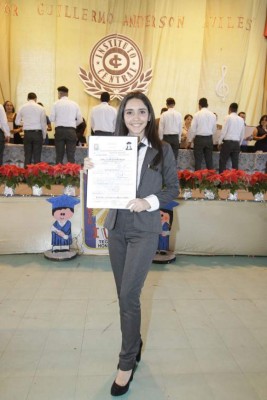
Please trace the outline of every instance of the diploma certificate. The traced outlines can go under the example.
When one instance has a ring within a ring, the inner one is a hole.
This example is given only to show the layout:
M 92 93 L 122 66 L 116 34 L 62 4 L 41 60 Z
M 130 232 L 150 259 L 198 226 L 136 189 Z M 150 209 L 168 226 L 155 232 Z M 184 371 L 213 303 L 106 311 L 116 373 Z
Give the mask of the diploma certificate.
M 87 195 L 87 208 L 104 208 L 125 209 L 128 202 L 136 197 L 137 163 L 137 137 L 123 136 L 90 136 L 89 141 L 89 148 L 88 153 L 90 158 L 94 164 L 94 167 L 88 170 Z

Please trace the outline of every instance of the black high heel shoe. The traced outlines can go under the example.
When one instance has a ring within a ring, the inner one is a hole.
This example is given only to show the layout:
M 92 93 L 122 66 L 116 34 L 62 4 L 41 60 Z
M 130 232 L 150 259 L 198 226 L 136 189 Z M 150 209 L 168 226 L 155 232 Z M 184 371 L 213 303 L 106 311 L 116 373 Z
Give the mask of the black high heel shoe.
M 122 386 L 118 385 L 115 381 L 115 379 L 111 387 L 111 392 L 110 392 L 112 396 L 119 396 L 123 395 L 128 392 L 130 384 L 133 379 L 134 373 L 136 369 L 136 364 L 133 369 L 130 377 L 129 380 L 126 385 Z

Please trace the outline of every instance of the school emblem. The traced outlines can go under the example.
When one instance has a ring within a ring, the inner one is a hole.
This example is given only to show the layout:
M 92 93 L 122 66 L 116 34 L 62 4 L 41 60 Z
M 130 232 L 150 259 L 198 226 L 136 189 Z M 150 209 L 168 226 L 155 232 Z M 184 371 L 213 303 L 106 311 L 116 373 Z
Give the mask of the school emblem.
M 136 90 L 147 93 L 149 84 L 152 78 L 152 69 L 148 69 L 147 71 L 143 72 L 143 59 L 141 51 L 134 41 L 125 36 L 117 34 L 112 34 L 103 38 L 95 44 L 90 54 L 89 63 L 89 70 L 87 73 L 83 68 L 79 67 L 79 75 L 85 86 L 85 92 L 94 97 L 99 98 L 100 94 L 105 91 L 110 92 L 111 99 L 118 98 L 120 101 L 129 92 Z

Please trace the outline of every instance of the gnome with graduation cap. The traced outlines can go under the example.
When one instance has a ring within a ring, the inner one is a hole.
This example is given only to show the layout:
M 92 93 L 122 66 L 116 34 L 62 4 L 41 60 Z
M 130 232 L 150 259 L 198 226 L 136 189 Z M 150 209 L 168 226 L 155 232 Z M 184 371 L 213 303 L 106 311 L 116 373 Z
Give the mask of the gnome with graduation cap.
M 81 201 L 74 197 L 66 195 L 60 195 L 62 196 L 52 197 L 46 200 L 52 204 L 52 214 L 55 220 L 51 228 L 52 236 L 52 250 L 48 251 L 44 253 L 45 257 L 50 259 L 57 260 L 61 260 L 72 259 L 77 255 L 76 251 L 71 251 L 70 246 L 72 242 L 71 223 L 70 220 L 74 213 L 74 207 Z
M 165 264 L 175 261 L 176 257 L 174 253 L 169 250 L 169 243 L 170 233 L 172 225 L 173 219 L 173 208 L 179 205 L 179 203 L 175 201 L 171 201 L 166 205 L 162 208 L 160 210 L 161 217 L 162 231 L 159 236 L 158 249 L 152 263 Z

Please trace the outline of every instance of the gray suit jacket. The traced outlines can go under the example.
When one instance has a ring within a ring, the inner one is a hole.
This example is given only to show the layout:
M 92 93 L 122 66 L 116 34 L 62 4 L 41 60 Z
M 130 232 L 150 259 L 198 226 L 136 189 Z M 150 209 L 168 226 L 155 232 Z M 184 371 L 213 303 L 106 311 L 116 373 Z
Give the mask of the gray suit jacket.
M 158 152 L 158 151 L 148 146 L 142 168 L 139 185 L 136 196 L 138 198 L 144 198 L 152 194 L 156 195 L 162 208 L 174 199 L 178 197 L 179 189 L 176 162 L 170 144 L 163 142 L 163 160 L 157 165 L 153 167 L 153 161 Z M 150 232 L 161 233 L 162 229 L 161 225 L 160 210 L 150 212 L 146 211 L 138 213 L 134 213 L 134 227 L 139 230 Z M 110 210 L 106 218 L 104 225 L 108 230 L 114 229 L 117 215 L 117 210 Z

